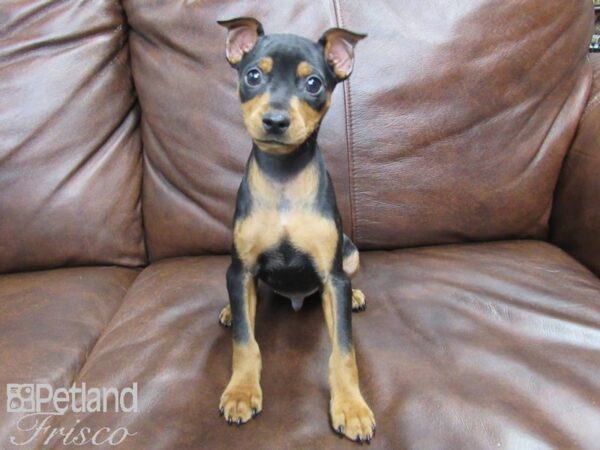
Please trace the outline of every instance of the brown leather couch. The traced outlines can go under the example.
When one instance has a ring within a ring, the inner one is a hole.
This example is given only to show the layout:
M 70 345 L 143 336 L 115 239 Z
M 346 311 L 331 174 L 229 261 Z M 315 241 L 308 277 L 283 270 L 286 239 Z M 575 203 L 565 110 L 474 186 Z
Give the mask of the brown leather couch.
M 235 194 L 250 147 L 236 99 L 236 77 L 224 58 L 224 31 L 215 20 L 247 15 L 259 17 L 268 32 L 292 32 L 316 39 L 327 27 L 340 26 L 370 34 L 357 48 L 355 71 L 349 82 L 339 86 L 319 137 L 336 189 L 345 229 L 362 250 L 362 270 L 354 282 L 367 296 L 368 311 L 352 316 L 362 389 L 376 416 L 378 427 L 373 449 L 599 449 L 600 437 L 600 58 L 585 53 L 593 25 L 590 0 L 467 0 L 458 2 L 368 1 L 255 2 L 128 0 L 5 0 L 0 3 L 0 273 L 0 448 L 77 448 L 23 429 L 22 413 L 5 410 L 7 383 L 47 383 L 56 388 L 82 385 L 119 388 L 139 384 L 138 413 L 67 413 L 50 418 L 48 430 L 127 428 L 131 435 L 117 449 L 285 449 L 356 448 L 357 444 L 336 438 L 328 423 L 327 361 L 330 344 L 317 297 L 295 314 L 287 301 L 261 290 L 256 334 L 263 353 L 264 414 L 240 428 L 229 427 L 218 413 L 218 400 L 230 374 L 230 331 L 217 325 L 218 310 L 226 303 L 225 275 Z

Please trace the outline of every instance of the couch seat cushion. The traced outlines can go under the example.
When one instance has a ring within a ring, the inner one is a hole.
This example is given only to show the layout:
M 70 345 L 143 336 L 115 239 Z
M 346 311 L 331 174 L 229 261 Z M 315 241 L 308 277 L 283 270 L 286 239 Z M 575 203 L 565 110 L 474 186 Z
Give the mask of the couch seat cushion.
M 10 435 L 22 442 L 31 434 L 16 434 L 17 423 L 25 413 L 7 411 L 7 383 L 23 384 L 46 383 L 56 387 L 69 387 L 97 340 L 119 306 L 127 290 L 139 272 L 138 270 L 107 267 L 87 267 L 5 275 L 0 277 L 0 449 L 15 448 L 10 445 Z
M 596 448 L 600 439 L 600 280 L 562 251 L 546 243 L 529 241 L 442 246 L 389 252 L 362 253 L 362 268 L 354 284 L 366 292 L 368 311 L 352 316 L 363 393 L 374 411 L 379 425 L 372 447 L 384 449 L 495 448 Z M 218 311 L 226 302 L 225 276 L 227 257 L 200 257 L 167 260 L 150 265 L 137 279 L 76 379 L 91 386 L 126 386 L 139 383 L 139 413 L 71 413 L 61 418 L 60 425 L 66 428 L 86 426 L 92 429 L 126 427 L 131 436 L 122 444 L 128 449 L 197 449 L 240 448 L 245 449 L 356 448 L 353 442 L 338 439 L 328 425 L 327 360 L 330 346 L 318 298 L 307 301 L 300 313 L 294 313 L 288 301 L 261 291 L 257 320 L 257 337 L 263 356 L 264 414 L 240 428 L 229 427 L 217 412 L 219 398 L 230 374 L 231 333 L 217 324 Z

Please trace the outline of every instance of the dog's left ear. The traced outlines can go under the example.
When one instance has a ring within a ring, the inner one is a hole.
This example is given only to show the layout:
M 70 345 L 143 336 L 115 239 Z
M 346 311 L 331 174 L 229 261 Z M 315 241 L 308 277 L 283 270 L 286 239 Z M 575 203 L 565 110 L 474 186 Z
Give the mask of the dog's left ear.
M 340 28 L 331 28 L 322 35 L 319 41 L 324 46 L 324 55 L 327 62 L 332 69 L 339 81 L 344 80 L 349 77 L 352 72 L 354 59 L 354 46 L 361 40 L 368 36 L 367 35 L 353 32 Z
M 255 45 L 259 37 L 264 35 L 264 31 L 261 23 L 256 19 L 249 17 L 234 18 L 236 19 L 217 21 L 218 24 L 228 29 L 226 41 L 226 58 L 231 65 L 235 67 L 242 59 L 244 55 L 251 51 Z

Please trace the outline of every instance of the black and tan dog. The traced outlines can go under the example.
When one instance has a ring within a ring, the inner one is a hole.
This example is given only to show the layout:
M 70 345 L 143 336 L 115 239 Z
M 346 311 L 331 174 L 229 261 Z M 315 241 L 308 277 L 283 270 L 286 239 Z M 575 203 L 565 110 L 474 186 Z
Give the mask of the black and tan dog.
M 351 310 L 365 309 L 365 299 L 360 291 L 351 289 L 350 277 L 358 270 L 359 261 L 358 250 L 343 232 L 333 187 L 316 142 L 319 125 L 330 104 L 332 92 L 337 83 L 347 78 L 352 71 L 354 45 L 365 36 L 337 28 L 329 29 L 317 43 L 295 35 L 281 34 L 265 35 L 259 22 L 250 17 L 218 22 L 227 29 L 226 58 L 239 73 L 239 93 L 245 125 L 253 141 L 253 146 L 238 193 L 234 222 L 232 261 L 226 275 L 230 304 L 221 311 L 220 322 L 233 327 L 233 374 L 221 398 L 220 411 L 229 423 L 243 424 L 262 410 L 262 393 L 260 385 L 261 355 L 254 334 L 257 279 L 262 280 L 277 292 L 291 299 L 294 309 L 299 309 L 305 297 L 319 290 L 333 349 L 329 363 L 329 378 L 331 390 L 330 412 L 333 429 L 353 440 L 370 442 L 375 428 L 374 415 L 361 395 L 351 332 Z

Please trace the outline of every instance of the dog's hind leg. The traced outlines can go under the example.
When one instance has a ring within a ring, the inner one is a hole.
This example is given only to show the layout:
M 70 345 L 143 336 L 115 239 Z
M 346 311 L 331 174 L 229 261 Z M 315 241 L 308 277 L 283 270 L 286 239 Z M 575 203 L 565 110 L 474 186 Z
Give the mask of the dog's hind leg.
M 347 235 L 343 234 L 342 254 L 343 260 L 343 270 L 350 279 L 357 273 L 360 265 L 359 252 L 357 248 Z M 352 289 L 352 311 L 364 311 L 366 308 L 366 300 L 362 291 L 358 289 Z M 223 321 L 220 322 L 224 324 Z
M 232 322 L 231 307 L 228 303 L 225 307 L 223 307 L 219 315 L 219 323 L 225 327 L 231 327 Z
M 342 252 L 343 262 L 343 269 L 346 274 L 351 278 L 356 274 L 359 268 L 359 263 L 360 263 L 358 250 L 354 243 L 350 239 L 346 234 L 343 234 Z

